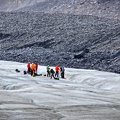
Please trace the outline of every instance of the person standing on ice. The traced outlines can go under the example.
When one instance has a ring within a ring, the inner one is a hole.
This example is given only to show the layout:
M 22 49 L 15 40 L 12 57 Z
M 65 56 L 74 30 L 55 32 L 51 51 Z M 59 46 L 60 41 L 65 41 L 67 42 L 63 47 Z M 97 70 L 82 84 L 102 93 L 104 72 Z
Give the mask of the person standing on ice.
M 61 78 L 65 78 L 64 77 L 65 70 L 64 67 L 60 67 L 61 77 Z
M 33 62 L 30 67 L 31 69 L 31 76 L 34 76 L 36 71 L 36 66 Z
M 27 73 L 30 74 L 31 73 L 30 62 L 28 62 L 27 65 L 27 70 L 28 68 Z
M 50 77 L 50 66 L 49 65 L 46 67 L 47 71 L 47 77 Z
M 55 72 L 52 68 L 50 71 L 50 76 L 51 80 L 53 76 L 54 80 L 56 78 L 54 76 Z
M 38 62 L 36 60 L 34 63 L 36 67 L 36 73 L 37 75 L 38 66 Z
M 55 71 L 55 77 L 59 78 L 59 73 L 60 69 L 58 64 L 55 68 L 56 73 Z

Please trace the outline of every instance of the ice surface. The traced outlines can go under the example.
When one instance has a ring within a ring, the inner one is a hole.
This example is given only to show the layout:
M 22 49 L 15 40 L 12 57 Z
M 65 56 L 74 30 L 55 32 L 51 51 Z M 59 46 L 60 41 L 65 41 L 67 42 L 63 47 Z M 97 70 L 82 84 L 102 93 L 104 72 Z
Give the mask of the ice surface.
M 6 61 L 0 61 L 0 120 L 13 120 L 34 120 L 32 119 L 39 120 L 55 120 L 59 119 L 64 120 L 76 120 L 80 119 L 85 120 L 91 120 L 107 119 L 111 120 L 115 119 L 118 120 L 119 116 L 120 108 L 120 75 L 118 74 L 99 71 L 93 70 L 77 69 L 65 68 L 65 75 L 66 79 L 55 80 L 45 76 L 40 76 L 32 77 L 29 75 L 24 75 L 22 71 L 27 70 L 26 65 L 27 64 L 14 62 Z M 46 74 L 46 67 L 39 65 L 38 73 L 42 74 Z M 16 73 L 15 69 L 19 69 L 20 73 Z M 50 67 L 53 68 L 55 67 Z

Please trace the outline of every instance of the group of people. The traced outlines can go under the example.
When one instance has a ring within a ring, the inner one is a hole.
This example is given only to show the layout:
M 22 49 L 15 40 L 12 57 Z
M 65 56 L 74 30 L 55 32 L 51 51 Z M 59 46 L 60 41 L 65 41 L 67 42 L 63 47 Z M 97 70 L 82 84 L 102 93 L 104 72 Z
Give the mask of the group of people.
M 49 64 L 46 69 L 47 69 L 47 77 L 48 77 L 52 78 L 50 79 L 55 78 L 53 79 L 58 78 L 59 80 L 59 72 L 61 76 L 61 78 L 65 78 L 64 77 L 65 70 L 64 67 L 59 67 L 59 66 L 58 64 L 55 68 L 55 72 L 52 68 L 51 70 Z
M 50 77 L 52 80 L 52 78 L 57 79 L 59 79 L 59 77 L 61 74 L 61 78 L 64 78 L 65 71 L 64 67 L 59 67 L 59 65 L 55 66 L 55 70 L 54 70 L 51 68 L 50 68 L 49 64 L 46 68 L 47 73 L 47 77 Z M 37 75 L 38 66 L 38 62 L 35 61 L 35 62 L 31 64 L 29 61 L 27 64 L 27 72 L 29 75 L 30 73 L 32 77 L 33 76 Z M 59 74 L 60 72 L 60 75 Z
M 27 70 L 28 68 L 27 73 L 30 74 L 32 75 L 30 76 L 35 76 L 36 73 L 37 75 L 38 63 L 39 62 L 35 62 L 31 64 L 29 61 L 27 64 Z

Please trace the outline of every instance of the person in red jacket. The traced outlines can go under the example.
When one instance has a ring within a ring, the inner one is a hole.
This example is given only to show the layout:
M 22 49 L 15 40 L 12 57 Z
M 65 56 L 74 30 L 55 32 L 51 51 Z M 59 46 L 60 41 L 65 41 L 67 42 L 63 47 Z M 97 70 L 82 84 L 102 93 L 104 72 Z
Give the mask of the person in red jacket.
M 27 65 L 27 70 L 28 68 L 27 73 L 31 73 L 30 62 L 28 62 Z
M 58 64 L 55 68 L 56 74 L 55 72 L 55 77 L 59 78 L 59 73 L 60 69 Z
M 37 61 L 33 63 L 36 65 L 36 74 L 37 72 L 38 66 L 38 62 Z

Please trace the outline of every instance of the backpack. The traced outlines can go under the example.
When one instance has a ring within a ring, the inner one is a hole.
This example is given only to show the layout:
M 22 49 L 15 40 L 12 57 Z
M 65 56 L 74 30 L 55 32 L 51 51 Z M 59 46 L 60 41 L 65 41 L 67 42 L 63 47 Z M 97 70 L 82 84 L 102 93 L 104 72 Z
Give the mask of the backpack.
M 28 73 L 25 71 L 24 72 L 23 71 L 24 75 Z

